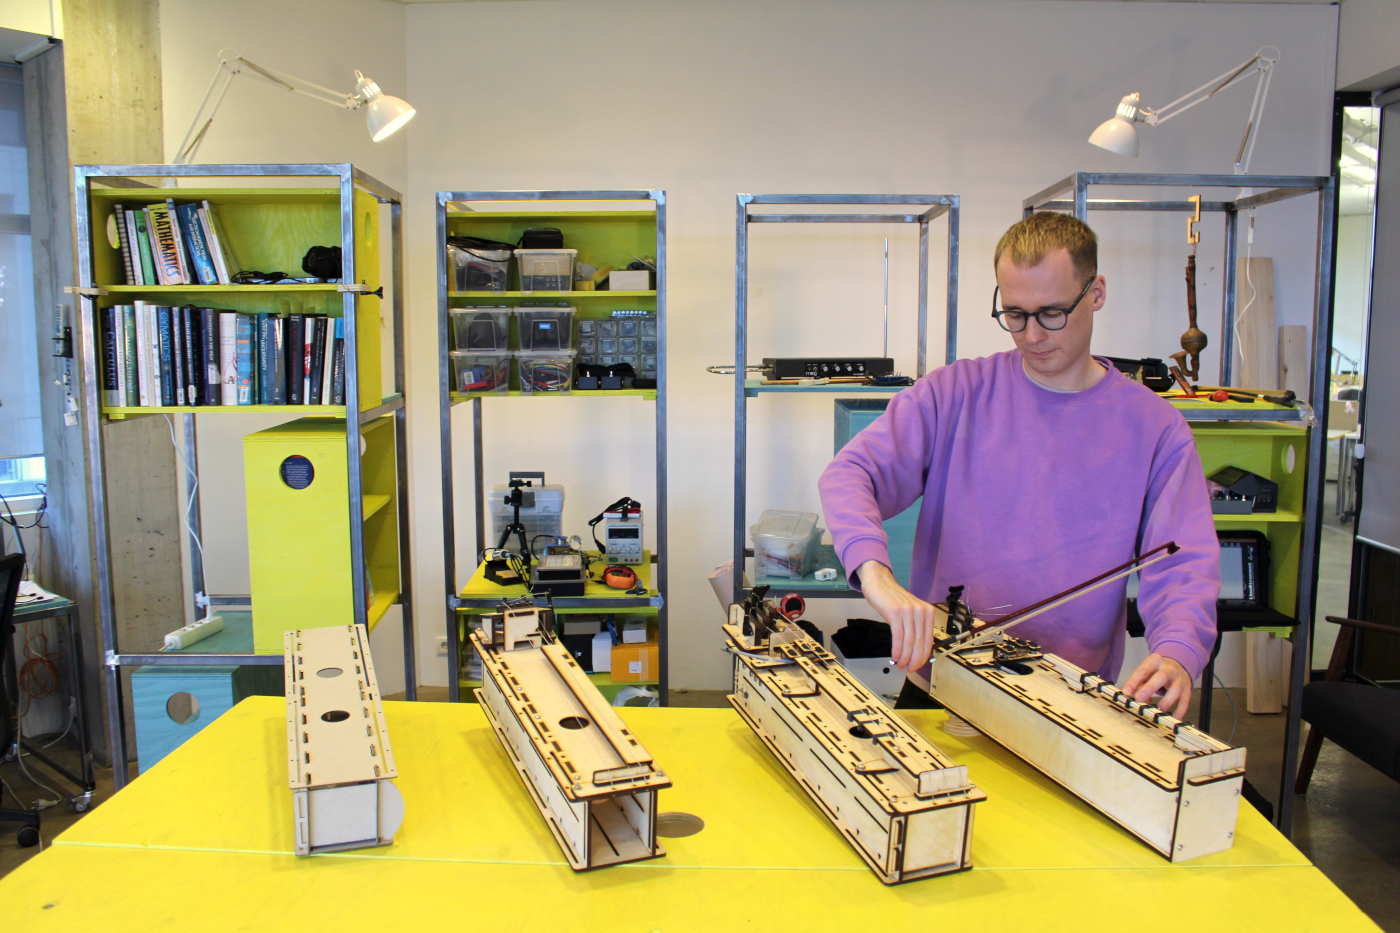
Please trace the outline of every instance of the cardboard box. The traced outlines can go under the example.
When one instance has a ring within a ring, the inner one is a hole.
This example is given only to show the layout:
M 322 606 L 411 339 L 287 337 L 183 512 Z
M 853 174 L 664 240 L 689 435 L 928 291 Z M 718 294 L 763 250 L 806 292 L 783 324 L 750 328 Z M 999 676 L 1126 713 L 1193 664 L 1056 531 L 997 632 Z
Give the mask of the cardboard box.
M 623 624 L 621 634 L 621 641 L 625 644 L 640 644 L 648 642 L 648 624 L 646 618 L 628 619 Z
M 592 672 L 597 673 L 606 673 L 612 670 L 611 660 L 613 647 L 610 632 L 602 631 L 592 637 Z
M 629 682 L 656 682 L 659 678 L 659 647 L 655 642 L 642 644 L 627 644 L 613 646 L 611 652 L 611 678 L 614 683 Z
M 647 291 L 653 288 L 650 270 L 644 269 L 640 270 L 614 270 L 608 274 L 608 291 Z

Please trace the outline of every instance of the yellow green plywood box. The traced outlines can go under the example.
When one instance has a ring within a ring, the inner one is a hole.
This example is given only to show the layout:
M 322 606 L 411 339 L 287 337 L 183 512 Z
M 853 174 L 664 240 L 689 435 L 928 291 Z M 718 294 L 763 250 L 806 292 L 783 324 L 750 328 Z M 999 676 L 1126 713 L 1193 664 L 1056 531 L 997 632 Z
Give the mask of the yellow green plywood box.
M 348 624 L 354 621 L 350 535 L 351 510 L 348 492 L 346 422 L 342 419 L 302 418 L 244 437 L 249 552 L 255 652 L 282 653 L 284 632 L 290 629 Z M 367 615 L 371 631 L 399 594 L 398 522 L 393 416 L 385 416 L 362 426 L 362 515 L 370 600 Z

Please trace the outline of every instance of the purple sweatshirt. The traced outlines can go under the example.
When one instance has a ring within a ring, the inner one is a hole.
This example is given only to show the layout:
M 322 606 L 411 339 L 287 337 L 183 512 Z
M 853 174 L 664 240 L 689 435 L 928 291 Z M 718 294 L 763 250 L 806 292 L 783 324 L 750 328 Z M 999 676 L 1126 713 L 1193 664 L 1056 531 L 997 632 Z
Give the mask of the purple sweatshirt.
M 1181 551 L 1141 571 L 1138 604 L 1150 650 L 1177 661 L 1198 681 L 1216 639 L 1216 601 L 1220 591 L 1219 552 L 1202 466 L 1185 419 L 1167 403 L 1105 362 L 1109 372 L 1089 390 L 1063 394 L 1040 386 L 1025 375 L 1019 350 L 944 366 L 893 397 L 885 414 L 857 435 L 836 455 L 819 482 L 824 513 L 839 557 L 857 587 L 856 568 L 869 559 L 890 564 L 882 519 L 897 515 L 923 496 L 913 550 L 910 591 L 928 602 L 942 602 L 952 585 L 965 585 L 964 601 L 986 621 L 1063 591 L 1165 542 L 1176 541 Z M 1024 623 L 1012 630 L 1085 669 L 1117 681 L 1126 641 L 1125 580 L 1118 580 Z

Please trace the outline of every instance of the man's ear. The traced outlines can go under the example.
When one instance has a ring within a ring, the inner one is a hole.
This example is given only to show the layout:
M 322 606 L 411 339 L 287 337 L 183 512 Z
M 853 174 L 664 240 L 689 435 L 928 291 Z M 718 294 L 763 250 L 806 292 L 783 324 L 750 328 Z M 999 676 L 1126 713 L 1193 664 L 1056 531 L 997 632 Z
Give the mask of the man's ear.
M 1095 283 L 1091 288 L 1090 293 L 1094 300 L 1093 310 L 1097 312 L 1106 302 L 1106 280 L 1104 276 L 1098 275 Z

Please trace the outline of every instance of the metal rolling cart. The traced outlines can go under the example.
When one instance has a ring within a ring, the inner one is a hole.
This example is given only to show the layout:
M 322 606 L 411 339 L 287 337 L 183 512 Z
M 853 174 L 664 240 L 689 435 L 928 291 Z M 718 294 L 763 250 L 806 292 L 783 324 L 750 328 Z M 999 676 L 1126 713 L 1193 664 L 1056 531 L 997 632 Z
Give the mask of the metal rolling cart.
M 655 461 L 654 523 L 657 546 L 650 559 L 655 575 L 646 595 L 555 597 L 551 605 L 564 612 L 606 612 L 626 609 L 651 611 L 657 615 L 660 704 L 667 705 L 669 688 L 667 607 L 668 577 L 666 366 L 666 194 L 664 190 L 579 190 L 571 191 L 472 191 L 438 192 L 436 196 L 437 285 L 439 317 L 439 370 L 444 548 L 449 670 L 449 701 L 458 702 L 461 696 L 459 616 L 467 612 L 493 611 L 500 604 L 500 596 L 467 595 L 458 574 L 454 497 L 451 416 L 454 405 L 471 402 L 473 432 L 475 557 L 487 547 L 485 512 L 487 491 L 484 476 L 483 399 L 496 393 L 453 392 L 449 353 L 452 346 L 448 310 L 452 299 L 470 298 L 502 303 L 547 298 L 591 303 L 621 298 L 641 306 L 654 303 L 657 326 L 657 385 L 655 390 L 572 390 L 572 395 L 611 397 L 639 396 L 654 401 Z M 459 292 L 450 287 L 446 237 L 457 221 L 502 219 L 544 221 L 566 225 L 572 218 L 602 223 L 630 216 L 655 225 L 655 289 L 641 292 L 579 291 L 558 293 L 497 291 Z M 539 205 L 529 210 L 471 211 L 473 202 L 494 205 L 513 202 Z M 595 202 L 588 211 L 554 210 L 550 205 L 562 202 Z M 655 211 L 634 211 L 608 202 L 649 202 Z
M 733 527 L 733 601 L 741 601 L 746 591 L 743 583 L 745 559 L 754 553 L 746 545 L 747 509 L 747 440 L 748 400 L 764 393 L 818 392 L 838 396 L 886 396 L 900 389 L 835 385 L 819 386 L 762 386 L 760 380 L 748 380 L 748 319 L 749 225 L 801 223 L 872 224 L 897 223 L 918 225 L 919 265 L 916 378 L 924 376 L 927 369 L 929 258 L 930 223 L 943 215 L 948 217 L 945 364 L 956 359 L 960 201 L 959 195 L 737 195 L 736 266 L 735 413 L 735 465 Z M 850 588 L 843 574 L 831 582 L 815 581 L 810 575 L 799 581 L 772 581 L 786 592 L 793 592 L 806 598 L 860 598 L 860 593 Z M 864 207 L 877 211 L 840 213 L 755 211 L 755 206 L 809 206 Z M 769 581 L 755 577 L 755 585 Z
M 1023 215 L 1046 210 L 1069 212 L 1085 221 L 1089 211 L 1195 212 L 1196 205 L 1185 199 L 1091 199 L 1090 187 L 1229 189 L 1239 193 L 1242 186 L 1256 193 L 1200 203 L 1201 212 L 1222 213 L 1224 222 L 1222 330 L 1220 385 L 1231 385 L 1236 304 L 1236 267 L 1239 213 L 1303 195 L 1318 194 L 1318 229 L 1314 308 L 1312 325 L 1313 347 L 1310 377 L 1310 398 L 1325 400 L 1328 394 L 1332 315 L 1333 262 L 1335 242 L 1336 178 L 1325 176 L 1075 173 L 1024 200 Z M 1317 406 L 1319 422 L 1308 432 L 1306 485 L 1303 497 L 1301 550 L 1297 583 L 1297 607 L 1282 768 L 1276 824 L 1285 835 L 1291 831 L 1301 723 L 1301 693 L 1310 673 L 1311 640 L 1322 521 L 1327 404 Z M 1298 410 L 1183 409 L 1187 421 L 1307 421 L 1307 413 Z M 1209 717 L 1209 681 L 1202 697 L 1202 718 Z
M 168 180 L 226 178 L 333 178 L 338 195 L 342 269 L 340 285 L 260 286 L 148 286 L 126 292 L 179 295 L 195 293 L 251 294 L 253 290 L 291 294 L 312 289 L 339 293 L 344 322 L 345 406 L 225 406 L 124 409 L 121 418 L 164 413 L 183 414 L 192 585 L 197 606 L 250 606 L 250 595 L 207 595 L 202 554 L 192 539 L 201 533 L 199 500 L 195 487 L 197 464 L 196 414 L 213 416 L 251 411 L 284 412 L 290 416 L 343 416 L 362 425 L 392 413 L 396 445 L 399 591 L 394 602 L 401 606 L 406 696 L 416 700 L 415 654 L 410 591 L 410 553 L 404 389 L 402 211 L 400 194 L 348 163 L 309 164 L 79 165 L 74 168 L 78 271 L 79 339 L 83 403 L 97 574 L 97 600 L 104 651 L 107 726 L 114 765 L 127 762 L 128 749 L 120 674 L 121 668 L 141 666 L 282 665 L 282 654 L 124 653 L 119 649 L 112 575 L 103 432 L 110 419 L 102 403 L 99 384 L 97 318 L 99 299 L 110 292 L 97 279 L 93 237 L 103 234 L 94 224 L 93 191 L 104 188 L 145 190 Z M 362 393 L 379 393 L 379 386 L 360 386 L 356 318 L 357 294 L 371 290 L 357 283 L 354 199 L 357 191 L 365 192 L 382 205 L 389 205 L 394 363 L 393 392 L 376 405 L 361 409 Z M 366 574 L 359 430 L 346 430 L 349 532 L 354 623 L 367 625 L 369 581 Z M 126 767 L 113 767 L 116 790 L 128 783 Z M 172 187 L 159 189 L 175 197 L 183 189 Z

